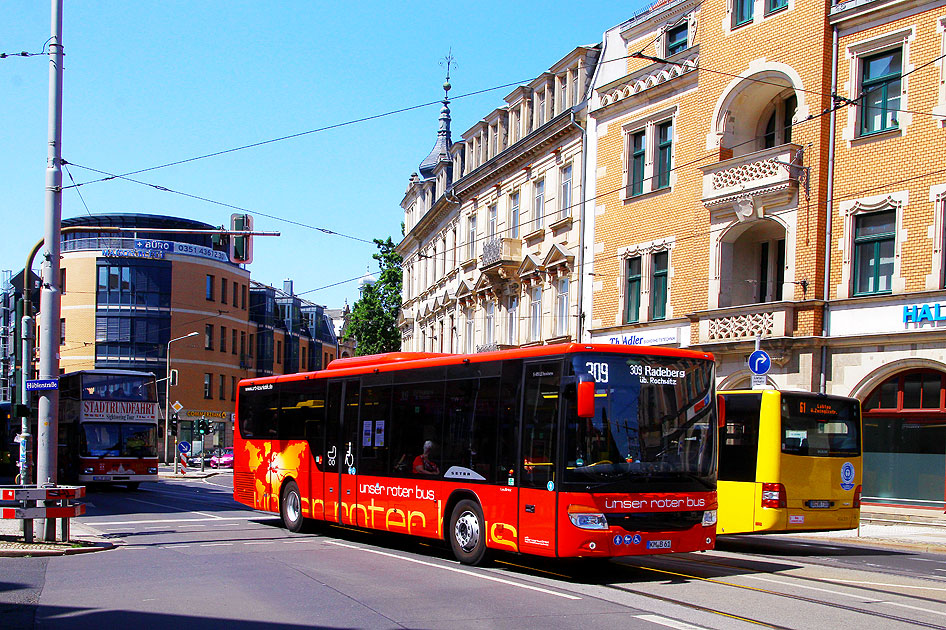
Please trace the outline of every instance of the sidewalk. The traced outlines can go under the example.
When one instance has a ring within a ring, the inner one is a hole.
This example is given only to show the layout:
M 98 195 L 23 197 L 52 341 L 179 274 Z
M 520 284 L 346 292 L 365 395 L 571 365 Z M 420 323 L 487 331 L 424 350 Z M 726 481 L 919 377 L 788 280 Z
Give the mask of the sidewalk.
M 70 542 L 41 542 L 36 535 L 39 521 L 34 521 L 34 542 L 29 544 L 24 542 L 21 520 L 13 519 L 0 519 L 0 557 L 28 557 L 68 555 L 100 551 L 113 548 L 115 545 L 102 536 L 99 532 L 84 524 L 80 518 L 72 518 L 70 525 Z M 61 534 L 57 526 L 57 538 Z

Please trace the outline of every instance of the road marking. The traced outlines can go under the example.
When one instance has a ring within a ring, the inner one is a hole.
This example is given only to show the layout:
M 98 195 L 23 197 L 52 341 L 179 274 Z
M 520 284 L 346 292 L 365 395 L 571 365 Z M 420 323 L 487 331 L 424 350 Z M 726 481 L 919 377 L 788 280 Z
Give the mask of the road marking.
M 127 498 L 127 500 L 172 510 L 196 514 L 214 519 L 222 518 L 215 515 L 203 512 L 187 510 L 173 506 L 146 501 L 139 499 Z
M 701 626 L 697 626 L 684 622 L 655 615 L 647 615 L 636 615 L 636 618 L 660 625 L 681 630 L 707 630 Z
M 192 546 L 193 545 L 187 544 L 180 544 L 178 545 L 167 545 L 164 547 L 170 549 L 181 548 L 188 548 Z
M 882 600 L 876 600 L 866 599 L 861 595 L 850 594 L 831 590 L 827 590 L 821 587 L 815 587 L 798 584 L 751 575 L 747 575 L 746 578 L 769 582 L 781 585 L 786 587 L 813 590 L 825 593 L 830 593 L 835 595 L 853 598 L 857 599 L 866 603 L 882 603 Z
M 259 542 L 245 542 L 242 544 L 247 545 L 262 545 L 275 544 L 278 542 L 276 541 L 263 541 Z
M 913 610 L 920 611 L 941 616 L 946 616 L 946 612 L 938 611 L 933 610 L 894 602 L 883 602 L 889 605 L 896 606 Z
M 946 588 L 926 586 L 919 586 L 895 584 L 864 582 L 860 580 L 847 580 L 831 578 L 821 578 L 825 581 L 837 583 L 848 583 L 868 586 L 887 587 L 911 589 L 917 589 L 938 591 L 942 591 L 946 592 Z
M 572 600 L 579 600 L 583 598 L 577 596 L 558 592 L 526 584 L 520 583 L 451 566 L 437 564 L 408 557 L 352 545 L 345 544 L 333 541 L 325 541 L 329 544 L 364 552 L 384 556 L 433 568 L 440 569 L 506 585 L 542 593 Z
M 210 520 L 215 521 L 225 520 L 232 521 L 248 521 L 257 516 L 247 516 L 245 517 L 231 517 L 195 518 L 163 519 L 158 519 L 139 521 L 107 521 L 103 522 L 89 521 L 82 521 L 88 525 L 97 527 L 99 526 L 138 525 L 142 525 L 164 523 L 196 523 Z
M 284 544 L 288 544 L 305 543 L 310 542 L 313 540 L 306 538 L 308 539 L 292 540 L 288 540 L 280 541 Z
M 231 546 L 234 544 L 232 543 L 209 543 L 205 544 L 201 544 L 198 546 L 204 547 L 225 546 Z

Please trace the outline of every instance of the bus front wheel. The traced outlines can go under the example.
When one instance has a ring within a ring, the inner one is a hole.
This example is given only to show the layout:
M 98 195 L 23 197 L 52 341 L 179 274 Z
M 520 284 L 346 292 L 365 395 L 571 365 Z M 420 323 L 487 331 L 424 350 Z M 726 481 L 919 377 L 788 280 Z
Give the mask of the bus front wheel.
M 282 493 L 282 499 L 280 502 L 280 514 L 285 527 L 291 532 L 296 533 L 302 530 L 303 520 L 301 505 L 301 497 L 296 481 L 288 480 Z
M 480 505 L 474 501 L 466 499 L 457 503 L 451 515 L 449 533 L 451 548 L 456 558 L 462 563 L 472 565 L 478 565 L 483 561 L 486 551 L 486 534 L 483 513 Z

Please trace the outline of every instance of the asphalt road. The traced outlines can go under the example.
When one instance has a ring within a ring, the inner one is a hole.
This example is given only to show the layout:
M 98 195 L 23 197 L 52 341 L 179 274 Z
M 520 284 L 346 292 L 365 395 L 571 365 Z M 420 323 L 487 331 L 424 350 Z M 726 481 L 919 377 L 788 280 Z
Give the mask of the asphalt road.
M 5 630 L 134 628 L 188 629 L 405 628 L 705 628 L 888 628 L 946 628 L 946 556 L 795 540 L 749 537 L 723 542 L 715 552 L 659 556 L 605 563 L 567 562 L 499 555 L 491 566 L 474 569 L 457 564 L 445 548 L 434 543 L 331 526 L 314 527 L 298 535 L 286 532 L 276 516 L 251 511 L 232 501 L 229 474 L 198 480 L 167 480 L 143 485 L 138 492 L 115 489 L 90 490 L 85 523 L 110 537 L 118 547 L 106 552 L 50 558 L 0 558 L 0 627 Z

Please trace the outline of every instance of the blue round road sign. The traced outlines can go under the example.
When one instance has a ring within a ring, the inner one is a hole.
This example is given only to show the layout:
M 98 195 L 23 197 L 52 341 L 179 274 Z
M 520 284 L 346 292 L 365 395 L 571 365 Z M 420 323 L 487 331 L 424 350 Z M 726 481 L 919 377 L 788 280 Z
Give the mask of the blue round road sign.
M 178 444 L 178 449 L 181 454 L 190 452 L 191 448 L 191 446 L 189 442 L 183 441 Z
M 767 374 L 771 366 L 771 360 L 768 354 L 763 350 L 755 350 L 750 356 L 748 361 L 750 371 L 754 374 L 759 375 L 763 375 Z

